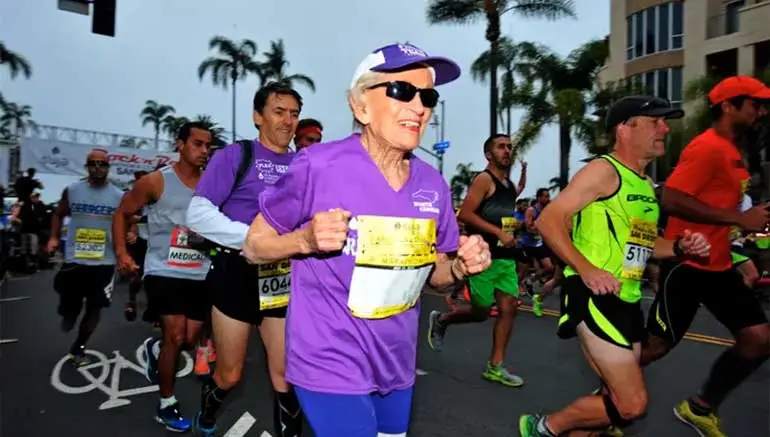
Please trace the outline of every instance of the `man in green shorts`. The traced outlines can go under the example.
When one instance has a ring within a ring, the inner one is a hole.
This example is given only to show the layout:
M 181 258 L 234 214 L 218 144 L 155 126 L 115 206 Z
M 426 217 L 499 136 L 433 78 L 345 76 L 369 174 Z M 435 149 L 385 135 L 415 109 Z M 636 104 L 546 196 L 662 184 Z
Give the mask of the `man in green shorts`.
M 481 235 L 491 248 L 492 264 L 485 272 L 467 278 L 471 299 L 471 305 L 449 313 L 434 311 L 430 314 L 428 339 L 429 345 L 433 350 L 441 350 L 446 330 L 452 324 L 479 322 L 486 320 L 491 306 L 496 303 L 498 313 L 494 324 L 491 356 L 482 375 L 485 379 L 512 387 L 523 386 L 523 379 L 509 372 L 503 364 L 505 350 L 511 335 L 518 304 L 518 281 L 516 263 L 514 257 L 516 241 L 515 234 L 522 225 L 515 219 L 517 195 L 523 190 L 526 180 L 526 163 L 522 163 L 522 174 L 517 188 L 509 179 L 510 172 L 514 157 L 511 139 L 505 134 L 496 134 L 484 142 L 484 154 L 488 161 L 486 169 L 475 177 L 457 216 L 470 233 Z
M 665 153 L 665 138 L 669 130 L 665 119 L 683 117 L 683 111 L 673 108 L 667 100 L 644 96 L 621 98 L 607 113 L 607 126 L 613 146 L 612 152 L 592 161 L 577 173 L 570 183 L 536 220 L 538 228 L 549 246 L 566 264 L 562 291 L 565 295 L 559 326 L 559 336 L 565 338 L 577 336 L 589 364 L 602 380 L 603 389 L 579 399 L 560 411 L 547 415 L 522 415 L 518 423 L 521 437 L 590 436 L 607 435 L 607 427 L 614 426 L 613 435 L 643 414 L 647 405 L 647 395 L 639 359 L 645 329 L 641 306 L 641 281 L 648 259 L 674 257 L 685 253 L 697 256 L 708 255 L 710 248 L 704 236 L 688 232 L 674 240 L 664 240 L 657 235 L 659 209 L 652 182 L 645 174 L 646 165 Z M 565 224 L 572 220 L 571 235 Z

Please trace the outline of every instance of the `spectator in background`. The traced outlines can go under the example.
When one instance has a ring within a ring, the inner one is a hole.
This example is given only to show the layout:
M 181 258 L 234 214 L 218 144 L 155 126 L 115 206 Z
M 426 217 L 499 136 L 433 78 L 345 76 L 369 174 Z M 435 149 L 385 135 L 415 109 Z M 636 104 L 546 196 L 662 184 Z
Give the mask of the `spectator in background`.
M 33 192 L 28 197 L 29 201 L 21 201 L 20 215 L 21 223 L 21 244 L 22 254 L 25 259 L 25 263 L 30 273 L 34 273 L 39 268 L 39 261 L 38 257 L 40 245 L 39 235 L 43 230 L 43 222 L 45 215 L 45 206 L 40 199 L 40 192 Z
M 19 177 L 14 184 L 14 189 L 18 198 L 21 202 L 26 203 L 29 201 L 32 194 L 36 189 L 44 189 L 44 185 L 37 179 L 35 179 L 36 172 L 36 168 L 28 168 L 26 176 Z
M 308 118 L 309 119 L 303 119 L 298 122 L 295 134 L 294 141 L 297 152 L 316 143 L 322 142 L 323 125 L 317 120 Z

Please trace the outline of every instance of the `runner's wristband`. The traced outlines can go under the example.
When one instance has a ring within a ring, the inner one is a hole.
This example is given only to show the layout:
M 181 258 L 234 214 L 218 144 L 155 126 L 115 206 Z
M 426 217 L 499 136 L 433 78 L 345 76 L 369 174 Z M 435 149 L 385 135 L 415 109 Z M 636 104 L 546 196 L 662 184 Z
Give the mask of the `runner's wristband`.
M 680 244 L 682 238 L 683 237 L 679 236 L 675 238 L 673 245 L 673 252 L 676 258 L 677 257 L 683 257 L 685 254 L 683 250 L 681 249 Z

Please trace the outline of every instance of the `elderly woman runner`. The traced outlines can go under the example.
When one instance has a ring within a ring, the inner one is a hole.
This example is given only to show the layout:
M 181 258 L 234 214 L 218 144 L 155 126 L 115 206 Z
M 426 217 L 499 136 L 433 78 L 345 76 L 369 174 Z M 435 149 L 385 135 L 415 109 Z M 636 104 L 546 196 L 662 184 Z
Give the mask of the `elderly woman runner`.
M 427 280 L 434 288 L 450 285 L 487 268 L 490 263 L 489 248 L 479 236 L 460 237 L 452 207 L 450 189 L 437 170 L 413 155 L 440 95 L 433 87 L 458 79 L 461 69 L 449 59 L 431 56 L 410 44 L 394 44 L 377 49 L 363 60 L 354 74 L 347 99 L 356 120 L 363 126 L 362 132 L 334 142 L 312 146 L 299 153 L 284 176 L 274 186 L 259 197 L 260 211 L 249 231 L 244 253 L 252 262 L 269 263 L 292 257 L 291 296 L 287 319 L 287 380 L 293 384 L 307 419 L 317 437 L 358 437 L 407 436 L 415 375 L 420 293 Z

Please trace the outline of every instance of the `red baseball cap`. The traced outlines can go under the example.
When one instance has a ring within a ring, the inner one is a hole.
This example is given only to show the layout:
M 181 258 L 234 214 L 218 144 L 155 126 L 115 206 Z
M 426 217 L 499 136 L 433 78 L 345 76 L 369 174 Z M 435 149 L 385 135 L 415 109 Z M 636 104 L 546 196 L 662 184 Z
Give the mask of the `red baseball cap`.
M 746 96 L 753 99 L 760 100 L 770 100 L 770 89 L 763 83 L 757 79 L 749 76 L 731 76 L 721 81 L 709 92 L 708 96 L 709 104 L 714 105 L 719 104 L 727 100 L 740 96 Z

